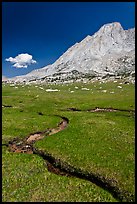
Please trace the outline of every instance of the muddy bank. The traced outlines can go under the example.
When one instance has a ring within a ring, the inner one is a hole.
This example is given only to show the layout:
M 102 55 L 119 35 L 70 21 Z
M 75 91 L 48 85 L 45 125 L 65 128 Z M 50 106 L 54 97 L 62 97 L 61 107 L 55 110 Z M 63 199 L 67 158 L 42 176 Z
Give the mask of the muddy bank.
M 135 113 L 135 110 L 129 109 L 130 110 L 125 109 L 121 109 L 109 108 L 102 108 L 96 107 L 93 109 L 91 109 L 83 110 L 72 107 L 73 108 L 68 108 L 61 111 L 72 111 L 76 112 L 74 111 L 88 112 L 117 112 L 115 111 L 128 112 Z
M 14 106 L 10 105 L 4 105 L 3 103 L 2 108 L 10 108 Z
M 25 139 L 21 140 L 18 139 L 20 138 L 14 138 L 11 142 L 10 140 L 8 144 L 9 150 L 9 151 L 14 152 L 20 153 L 24 153 L 33 154 L 33 146 L 34 142 L 35 142 L 44 138 L 45 137 L 52 135 L 63 130 L 68 126 L 69 120 L 66 118 L 58 115 L 54 115 L 61 118 L 63 120 L 56 126 L 58 127 L 53 128 L 49 128 L 43 131 L 35 132 L 28 135 Z
M 68 163 L 63 162 L 59 159 L 54 158 L 51 154 L 47 153 L 44 152 L 35 148 L 33 149 L 33 153 L 38 155 L 42 157 L 46 162 L 47 160 L 47 167 L 49 171 L 58 175 L 70 177 L 75 177 L 89 181 L 93 183 L 107 191 L 112 194 L 113 197 L 119 201 L 133 202 L 134 200 L 134 195 L 129 194 L 127 191 L 123 191 L 117 187 L 117 182 L 114 180 L 107 179 L 102 176 L 101 175 L 90 172 L 87 172 L 72 166 L 67 164 Z
M 129 194 L 128 192 L 125 192 L 118 188 L 117 185 L 116 181 L 114 179 L 113 181 L 105 178 L 100 175 L 95 174 L 91 172 L 87 172 L 83 171 L 82 170 L 69 165 L 68 164 L 63 162 L 59 159 L 55 158 L 50 154 L 46 152 L 41 151 L 38 149 L 34 148 L 33 144 L 37 141 L 43 139 L 43 138 L 54 134 L 63 130 L 68 126 L 69 122 L 68 118 L 57 115 L 54 115 L 61 118 L 63 120 L 54 128 L 50 128 L 43 131 L 35 132 L 28 135 L 25 139 L 21 140 L 18 139 L 20 138 L 16 138 L 9 142 L 8 147 L 10 152 L 20 153 L 35 154 L 41 157 L 45 160 L 46 164 L 48 170 L 53 173 L 58 175 L 70 177 L 75 177 L 89 181 L 106 190 L 113 195 L 113 197 L 120 201 L 125 201 L 130 202 L 134 201 L 134 196 Z M 100 111 L 100 110 L 101 109 L 97 108 L 93 112 Z M 105 111 L 104 108 L 103 111 Z M 109 108 L 108 111 L 110 111 Z

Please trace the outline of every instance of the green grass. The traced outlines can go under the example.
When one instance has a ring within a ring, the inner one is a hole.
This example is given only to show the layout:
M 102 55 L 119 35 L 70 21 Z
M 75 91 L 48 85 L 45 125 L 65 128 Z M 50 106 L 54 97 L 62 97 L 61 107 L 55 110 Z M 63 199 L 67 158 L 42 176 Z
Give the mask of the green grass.
M 128 191 L 130 195 L 134 195 L 134 169 L 135 171 L 134 156 L 135 151 L 134 149 L 135 123 L 133 114 L 125 111 L 94 113 L 83 111 L 94 107 L 106 108 L 110 107 L 120 109 L 131 110 L 135 109 L 134 84 L 120 84 L 123 88 L 119 90 L 118 86 L 121 81 L 116 83 L 112 82 L 101 84 L 98 82 L 87 84 L 80 83 L 69 85 L 37 85 L 38 87 L 34 85 L 22 87 L 18 85 L 17 89 L 8 85 L 3 85 L 2 92 L 2 105 L 11 105 L 14 107 L 2 109 L 2 142 L 6 143 L 15 137 L 24 138 L 32 132 L 40 131 L 57 126 L 61 119 L 55 116 L 57 114 L 69 118 L 69 125 L 66 129 L 62 131 L 35 143 L 35 147 L 48 153 L 66 163 L 76 168 L 99 175 L 109 180 L 113 180 L 121 191 Z M 9 152 L 7 148 L 3 146 L 3 168 L 2 172 L 3 176 L 3 202 L 12 201 L 12 202 L 21 201 L 44 201 L 85 202 L 89 201 L 100 202 L 111 202 L 116 201 L 110 193 L 90 182 L 80 179 L 56 175 L 47 171 L 44 161 L 36 155 L 19 154 Z M 84 110 L 80 112 L 71 112 L 65 110 L 72 107 Z M 59 92 L 45 92 L 47 88 L 59 89 Z M 90 88 L 90 91 L 81 90 L 82 87 Z M 42 116 L 37 113 L 41 112 L 45 115 Z M 107 90 L 106 94 L 100 90 Z M 44 90 L 39 89 L 40 86 L 44 88 Z M 72 94 L 70 91 L 74 91 Z
M 47 171 L 46 166 L 43 160 L 39 157 L 35 155 L 10 153 L 3 147 L 3 183 L 2 181 L 3 189 L 3 202 L 28 202 L 49 202 L 53 201 L 68 202 L 77 201 L 81 202 L 88 201 L 116 201 L 109 193 L 93 184 L 87 181 L 82 180 L 75 178 L 71 178 L 63 176 L 59 176 L 51 173 Z

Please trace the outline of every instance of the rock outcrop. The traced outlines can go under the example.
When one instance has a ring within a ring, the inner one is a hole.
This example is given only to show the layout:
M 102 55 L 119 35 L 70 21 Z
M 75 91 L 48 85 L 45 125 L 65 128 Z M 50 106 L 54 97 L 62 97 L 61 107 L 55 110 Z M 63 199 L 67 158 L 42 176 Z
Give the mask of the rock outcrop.
M 33 71 L 25 75 L 15 77 L 10 79 L 9 82 L 22 82 L 26 83 L 35 82 L 35 83 L 40 82 L 70 82 L 78 80 L 86 79 L 91 80 L 95 78 L 103 79 L 111 77 L 128 77 L 133 79 L 135 74 L 135 28 L 130 29 L 126 30 L 123 29 L 120 23 L 114 22 L 115 23 L 106 24 L 100 28 L 98 32 L 91 36 L 89 35 L 84 39 L 81 42 L 77 43 L 71 47 L 57 60 L 52 64 L 42 68 Z

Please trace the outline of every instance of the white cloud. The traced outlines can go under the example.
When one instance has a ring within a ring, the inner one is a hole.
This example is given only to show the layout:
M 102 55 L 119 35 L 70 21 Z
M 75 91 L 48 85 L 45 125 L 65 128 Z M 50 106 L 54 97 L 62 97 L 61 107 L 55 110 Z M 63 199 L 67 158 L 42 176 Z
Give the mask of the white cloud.
M 30 55 L 26 53 L 24 54 L 20 54 L 15 57 L 16 58 L 11 57 L 4 59 L 7 61 L 11 62 L 13 65 L 13 67 L 20 68 L 25 68 L 29 67 L 27 66 L 31 64 L 38 63 L 36 61 L 32 59 L 32 55 Z

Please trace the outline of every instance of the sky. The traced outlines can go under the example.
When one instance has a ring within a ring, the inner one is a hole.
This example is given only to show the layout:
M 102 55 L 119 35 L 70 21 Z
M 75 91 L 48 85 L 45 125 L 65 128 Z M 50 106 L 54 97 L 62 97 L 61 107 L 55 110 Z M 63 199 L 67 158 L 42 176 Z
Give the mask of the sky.
M 118 22 L 122 25 L 123 29 L 129 29 L 135 27 L 135 2 L 2 2 L 2 75 L 3 75 L 9 78 L 17 76 L 26 74 L 35 69 L 41 68 L 53 63 L 70 47 L 76 43 L 81 41 L 88 35 L 92 35 L 100 29 L 100 27 L 107 23 Z

